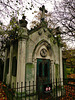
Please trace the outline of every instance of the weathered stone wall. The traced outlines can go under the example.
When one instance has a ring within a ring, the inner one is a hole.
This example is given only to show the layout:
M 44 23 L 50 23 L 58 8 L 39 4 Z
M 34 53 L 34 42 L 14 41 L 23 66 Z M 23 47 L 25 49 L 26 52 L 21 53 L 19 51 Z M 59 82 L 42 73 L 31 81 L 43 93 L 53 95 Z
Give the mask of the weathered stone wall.
M 10 58 L 11 54 L 10 55 L 11 51 L 8 52 L 7 57 L 8 58 L 9 58 L 11 62 L 9 62 L 11 67 L 11 69 L 9 68 L 10 75 L 8 73 L 7 78 L 6 80 L 7 80 L 7 83 L 10 83 L 10 81 L 9 75 L 10 77 L 11 76 L 11 83 L 16 82 L 14 83 L 19 82 L 23 82 L 27 81 L 27 82 L 31 81 L 35 81 L 36 83 L 36 79 L 37 63 L 37 58 L 46 59 L 50 59 L 51 61 L 51 68 L 52 80 L 54 79 L 55 81 L 55 78 L 59 78 L 60 75 L 63 75 L 59 73 L 62 72 L 61 65 L 62 67 L 62 59 L 59 58 L 63 56 L 61 56 L 62 54 L 62 52 L 61 52 L 59 47 L 58 47 L 57 43 L 53 43 L 54 39 L 54 38 L 50 32 L 49 32 L 47 28 L 41 28 L 37 31 L 32 33 L 33 34 L 27 35 L 27 32 L 25 28 L 25 32 L 23 28 L 23 34 L 22 31 L 19 33 L 21 35 L 21 39 L 18 40 L 18 47 L 17 49 L 14 45 L 13 49 L 12 58 L 11 56 Z M 12 67 L 12 59 L 15 55 L 16 56 L 17 62 L 17 74 L 18 75 L 14 76 L 11 75 L 12 70 L 11 71 Z M 45 48 L 47 51 L 47 56 L 45 57 L 41 57 L 40 52 L 42 48 Z M 48 37 L 48 35 L 51 35 L 51 37 Z M 41 34 L 38 33 L 40 32 Z M 9 79 L 8 81 L 7 79 L 8 79 L 9 78 Z
M 12 47 L 6 49 L 7 50 L 7 54 L 6 54 L 6 61 L 5 61 L 5 66 L 4 67 L 5 67 L 5 71 L 4 74 L 7 74 L 5 75 L 6 82 L 7 84 L 10 84 L 14 82 L 15 83 L 16 82 L 16 76 L 15 77 L 14 76 L 12 76 L 12 62 L 13 62 L 13 57 L 16 57 L 17 60 L 17 48 L 18 48 L 18 46 L 17 43 L 9 45 Z M 6 68 L 7 66 L 6 64 L 7 64 L 7 59 L 9 59 L 9 62 L 8 63 L 10 63 L 8 64 L 9 65 L 8 68 Z M 7 73 L 7 70 L 8 70 L 8 73 Z M 3 81 L 5 81 L 4 78 Z M 12 78 L 10 79 L 10 77 Z M 11 50 L 11 51 L 10 51 Z M 9 64 L 10 64 L 10 65 Z
M 60 66 L 60 56 L 59 52 L 60 54 L 60 49 L 57 44 L 56 42 L 54 45 L 53 40 L 54 40 L 53 36 L 49 38 L 48 36 L 50 33 L 46 28 L 42 28 L 37 31 L 29 35 L 29 37 L 27 41 L 26 52 L 27 50 L 26 57 L 26 63 L 33 63 L 34 64 L 34 68 L 32 69 L 36 72 L 34 72 L 34 77 L 35 75 L 34 81 L 36 81 L 36 74 L 37 60 L 35 59 L 39 58 L 45 59 L 50 59 L 51 61 L 51 65 L 52 75 L 52 79 L 55 79 L 56 77 L 59 78 L 60 74 L 59 76 Z M 40 56 L 40 52 L 41 48 L 46 48 L 47 49 L 46 45 L 44 43 L 45 41 L 49 43 L 47 44 L 50 44 L 51 48 L 51 50 L 47 50 L 48 56 L 44 58 L 43 58 Z M 38 32 L 42 33 L 41 34 L 40 36 Z M 58 65 L 57 67 L 55 66 Z M 45 33 L 44 31 L 45 29 Z

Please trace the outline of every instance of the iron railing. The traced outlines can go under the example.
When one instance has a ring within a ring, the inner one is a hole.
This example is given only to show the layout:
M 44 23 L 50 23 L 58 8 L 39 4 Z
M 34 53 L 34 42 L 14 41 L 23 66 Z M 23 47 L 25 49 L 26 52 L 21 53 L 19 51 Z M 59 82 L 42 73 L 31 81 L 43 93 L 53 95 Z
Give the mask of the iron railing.
M 32 82 L 28 81 L 30 82 L 25 82 L 25 84 L 22 83 L 24 82 L 18 83 L 17 81 L 16 85 L 16 89 L 14 86 L 15 85 L 14 82 L 11 89 L 10 86 L 4 85 L 3 84 L 3 88 L 7 96 L 8 100 L 67 100 L 65 99 L 70 100 L 75 100 L 75 79 L 66 79 L 62 80 L 60 79 L 56 79 L 54 83 L 54 80 L 52 83 L 52 80 L 48 82 L 44 82 L 42 81 L 41 83 L 37 83 L 37 85 L 34 81 Z

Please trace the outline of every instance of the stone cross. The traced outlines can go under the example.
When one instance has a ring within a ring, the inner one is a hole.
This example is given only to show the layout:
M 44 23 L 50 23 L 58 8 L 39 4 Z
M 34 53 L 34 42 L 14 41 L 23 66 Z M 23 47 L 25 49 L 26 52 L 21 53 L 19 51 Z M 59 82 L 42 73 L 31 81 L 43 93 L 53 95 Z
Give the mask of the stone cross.
M 45 13 L 47 13 L 47 10 L 45 10 L 45 6 L 44 5 L 38 9 L 40 9 L 40 11 L 42 11 L 41 21 L 44 21 L 45 17 Z

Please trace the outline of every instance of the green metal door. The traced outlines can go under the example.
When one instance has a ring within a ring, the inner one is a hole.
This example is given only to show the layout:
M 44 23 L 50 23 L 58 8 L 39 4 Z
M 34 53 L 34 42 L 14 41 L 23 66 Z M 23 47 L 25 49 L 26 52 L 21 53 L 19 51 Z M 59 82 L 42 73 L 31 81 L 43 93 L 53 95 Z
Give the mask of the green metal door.
M 46 85 L 47 84 L 50 82 L 50 60 L 48 59 L 37 59 L 37 88 L 39 88 L 42 93 L 44 90 L 44 88 Z

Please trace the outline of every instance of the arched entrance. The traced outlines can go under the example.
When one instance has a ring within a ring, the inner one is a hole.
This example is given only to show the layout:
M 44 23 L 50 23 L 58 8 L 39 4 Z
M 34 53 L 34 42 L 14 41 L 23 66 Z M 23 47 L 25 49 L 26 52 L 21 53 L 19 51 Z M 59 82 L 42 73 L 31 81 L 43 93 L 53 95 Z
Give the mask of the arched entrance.
M 38 42 L 38 44 L 34 50 L 33 57 L 33 61 L 35 66 L 36 72 L 36 83 L 37 89 L 36 87 L 37 91 L 41 94 L 40 96 L 42 96 L 42 92 L 43 93 L 47 94 L 48 92 L 49 94 L 52 89 L 52 67 L 51 63 L 53 60 L 53 53 L 52 49 L 50 45 L 47 41 L 44 41 L 39 44 Z
M 51 64 L 49 59 L 37 59 L 37 87 L 39 87 L 40 90 L 40 92 L 46 92 L 46 88 L 49 88 L 49 91 L 50 91 L 51 87 L 50 87 L 50 83 L 51 83 L 51 77 L 53 77 L 51 76 Z M 50 87 L 50 88 L 49 88 Z

